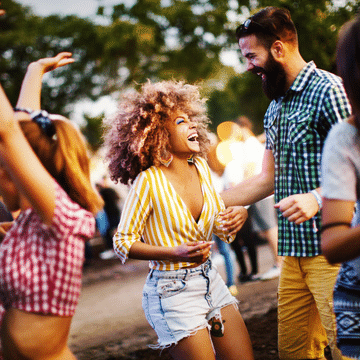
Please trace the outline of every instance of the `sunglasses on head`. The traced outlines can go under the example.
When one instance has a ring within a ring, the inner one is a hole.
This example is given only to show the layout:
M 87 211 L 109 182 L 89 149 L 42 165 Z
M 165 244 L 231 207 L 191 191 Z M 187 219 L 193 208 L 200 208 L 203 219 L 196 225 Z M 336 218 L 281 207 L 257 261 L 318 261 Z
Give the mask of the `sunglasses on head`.
M 236 29 L 236 34 L 239 39 L 242 36 L 260 32 L 274 36 L 277 40 L 281 39 L 272 31 L 268 29 L 262 25 L 254 21 L 250 18 L 247 19 L 247 20 Z

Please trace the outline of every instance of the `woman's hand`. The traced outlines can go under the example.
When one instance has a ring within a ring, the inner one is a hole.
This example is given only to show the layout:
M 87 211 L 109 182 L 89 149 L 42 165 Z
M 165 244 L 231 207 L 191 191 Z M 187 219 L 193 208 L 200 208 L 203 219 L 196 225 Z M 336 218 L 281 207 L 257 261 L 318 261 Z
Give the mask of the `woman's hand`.
M 54 57 L 44 58 L 40 59 L 35 62 L 31 63 L 29 67 L 40 66 L 44 74 L 45 73 L 54 70 L 57 68 L 73 63 L 76 60 L 71 57 L 73 53 L 67 52 L 61 52 Z
M 207 242 L 201 241 L 203 242 L 190 242 L 177 246 L 173 248 L 174 254 L 173 261 L 181 261 L 192 262 L 201 264 L 208 258 L 210 251 L 213 242 Z
M 66 65 L 74 62 L 75 60 L 71 57 L 72 53 L 68 52 L 62 52 L 54 57 L 44 58 L 32 63 L 29 65 L 24 79 L 22 85 L 18 101 L 16 107 L 34 110 L 41 110 L 41 92 L 43 75 L 47 72 Z M 20 120 L 30 119 L 30 117 L 22 112 L 21 117 L 17 116 Z
M 218 220 L 220 223 L 222 228 L 228 232 L 230 236 L 235 234 L 241 229 L 248 217 L 248 213 L 245 207 L 241 206 L 232 206 L 227 208 L 218 215 L 219 219 Z

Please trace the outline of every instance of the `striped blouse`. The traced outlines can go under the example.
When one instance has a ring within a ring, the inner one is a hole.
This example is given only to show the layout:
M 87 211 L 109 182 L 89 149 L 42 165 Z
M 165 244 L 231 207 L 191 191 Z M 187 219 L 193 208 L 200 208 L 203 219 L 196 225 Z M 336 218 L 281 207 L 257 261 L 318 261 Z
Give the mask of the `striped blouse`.
M 209 169 L 205 160 L 197 157 L 195 163 L 199 176 L 204 201 L 202 211 L 197 223 L 189 210 L 159 167 L 152 166 L 139 174 L 132 185 L 124 206 L 120 222 L 114 238 L 114 250 L 124 264 L 134 241 L 142 241 L 148 244 L 158 246 L 174 247 L 192 241 L 212 241 L 212 231 L 227 243 L 233 241 L 234 237 L 230 237 L 220 228 L 215 220 L 217 214 L 226 208 L 220 196 L 216 193 L 212 183 Z M 151 260 L 149 264 L 150 268 L 160 270 L 174 270 L 191 266 L 194 263 L 186 262 L 178 262 Z

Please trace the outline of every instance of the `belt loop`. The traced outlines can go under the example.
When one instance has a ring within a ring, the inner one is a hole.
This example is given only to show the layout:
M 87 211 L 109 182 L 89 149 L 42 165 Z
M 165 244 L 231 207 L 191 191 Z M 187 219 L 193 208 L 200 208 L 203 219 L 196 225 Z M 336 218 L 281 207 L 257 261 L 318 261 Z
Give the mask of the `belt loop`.
M 189 276 L 190 271 L 188 270 L 190 269 L 184 269 L 185 273 L 184 278 L 183 276 L 183 281 L 187 281 Z
M 207 267 L 206 262 L 201 265 L 201 270 L 203 275 L 206 276 L 207 272 Z
M 149 272 L 148 277 L 149 275 L 149 279 L 151 279 L 152 278 L 154 269 L 150 269 Z
M 203 265 L 203 271 L 206 276 L 209 271 L 210 269 L 211 271 L 211 261 L 209 258 Z

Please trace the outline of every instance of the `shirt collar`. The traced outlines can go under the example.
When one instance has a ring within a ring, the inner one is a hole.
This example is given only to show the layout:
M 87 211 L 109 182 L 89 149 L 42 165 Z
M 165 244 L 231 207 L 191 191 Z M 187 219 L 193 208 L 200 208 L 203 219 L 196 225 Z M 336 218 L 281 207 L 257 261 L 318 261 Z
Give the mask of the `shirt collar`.
M 297 92 L 301 92 L 307 83 L 312 73 L 316 68 L 314 61 L 310 61 L 310 62 L 306 64 L 302 70 L 300 72 L 293 83 L 290 88 L 290 90 Z

